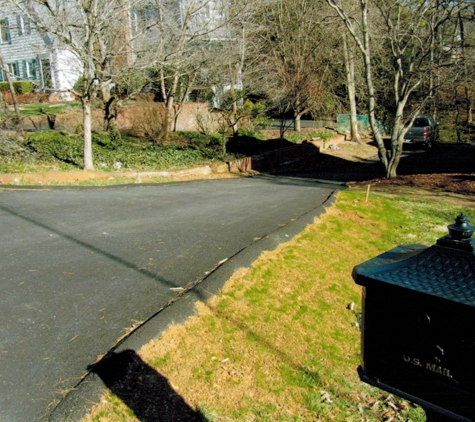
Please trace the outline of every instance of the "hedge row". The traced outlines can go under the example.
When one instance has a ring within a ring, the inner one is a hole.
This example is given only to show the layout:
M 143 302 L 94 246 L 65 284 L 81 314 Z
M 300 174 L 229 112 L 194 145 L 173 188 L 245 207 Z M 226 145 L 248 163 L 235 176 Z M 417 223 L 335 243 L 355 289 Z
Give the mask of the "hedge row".
M 12 83 L 16 94 L 25 94 L 30 93 L 32 92 L 34 88 L 34 84 L 32 82 L 26 81 L 14 81 Z M 0 91 L 9 91 L 9 89 L 8 82 L 0 82 Z

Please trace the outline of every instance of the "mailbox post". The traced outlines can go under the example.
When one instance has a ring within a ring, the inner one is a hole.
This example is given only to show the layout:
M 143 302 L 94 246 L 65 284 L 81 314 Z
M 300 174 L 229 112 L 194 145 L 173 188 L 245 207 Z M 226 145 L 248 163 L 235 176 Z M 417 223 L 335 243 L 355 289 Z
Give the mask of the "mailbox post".
M 425 409 L 428 420 L 442 420 L 475 421 L 475 239 L 470 238 L 475 229 L 464 214 L 460 214 L 453 225 L 448 226 L 449 234 L 438 240 L 434 246 L 411 245 L 399 246 L 355 267 L 352 274 L 355 282 L 363 287 L 362 334 L 362 362 L 358 370 L 361 380 L 418 404 Z

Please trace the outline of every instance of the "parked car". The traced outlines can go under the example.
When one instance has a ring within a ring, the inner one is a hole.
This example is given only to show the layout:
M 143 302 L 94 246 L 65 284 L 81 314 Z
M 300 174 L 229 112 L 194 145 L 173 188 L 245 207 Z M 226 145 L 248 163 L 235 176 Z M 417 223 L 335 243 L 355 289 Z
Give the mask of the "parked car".
M 418 116 L 414 121 L 413 125 L 407 132 L 404 137 L 405 142 L 414 144 L 417 143 L 423 143 L 427 148 L 431 148 L 439 139 L 439 133 L 438 124 L 431 117 L 425 116 Z

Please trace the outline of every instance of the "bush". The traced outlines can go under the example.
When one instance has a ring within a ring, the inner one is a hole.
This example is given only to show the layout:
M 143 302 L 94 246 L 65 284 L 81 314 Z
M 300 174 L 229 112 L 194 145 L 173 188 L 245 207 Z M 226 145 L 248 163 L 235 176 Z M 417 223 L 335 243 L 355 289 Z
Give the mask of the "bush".
M 223 140 L 222 135 L 216 133 L 212 134 L 204 134 L 196 132 L 186 131 L 181 131 L 176 133 L 179 137 L 186 139 L 189 143 L 189 144 L 198 148 L 215 148 L 221 146 Z
M 211 102 L 214 96 L 214 91 L 210 88 L 203 88 L 201 89 L 193 89 L 190 93 L 189 95 L 190 101 L 195 102 L 200 102 L 204 103 L 207 102 Z
M 195 118 L 197 127 L 200 132 L 207 135 L 217 131 L 219 127 L 219 115 L 212 113 L 208 110 L 203 110 L 198 108 L 195 113 Z
M 216 160 L 220 158 L 220 153 L 214 149 L 210 148 L 197 149 L 188 147 L 178 146 L 164 146 L 155 144 L 145 148 L 127 145 L 123 145 L 122 147 L 115 150 L 108 150 L 101 148 L 96 144 L 93 148 L 95 162 L 103 167 L 112 168 L 115 162 L 120 162 L 123 168 L 138 169 L 148 168 L 161 170 L 175 168 L 187 167 L 200 164 L 204 162 Z
M 267 108 L 267 104 L 263 101 L 259 101 L 254 103 L 250 100 L 246 100 L 243 105 L 243 109 L 246 115 L 249 119 L 249 129 L 256 131 L 264 129 L 271 125 L 272 119 L 266 114 Z
M 28 162 L 33 159 L 32 154 L 30 150 L 22 146 L 18 140 L 11 136 L 1 133 L 0 134 L 0 163 L 9 163 L 19 161 L 24 161 Z
M 32 92 L 34 88 L 34 84 L 32 82 L 26 81 L 14 81 L 12 83 L 16 94 L 27 94 Z M 8 82 L 0 82 L 0 91 L 9 91 L 9 89 Z
M 141 101 L 137 103 L 135 112 L 132 118 L 132 127 L 137 131 L 143 133 L 148 140 L 159 144 L 163 135 L 166 123 L 166 111 L 163 103 Z
M 335 132 L 328 130 L 320 130 L 320 131 L 305 133 L 306 134 L 298 133 L 290 133 L 285 135 L 285 139 L 289 141 L 294 143 L 298 143 L 306 139 L 313 139 L 317 138 L 321 139 L 325 142 L 335 136 Z
M 73 90 L 78 93 L 81 94 L 83 94 L 84 90 L 84 79 L 81 75 L 75 83 L 73 87 Z
M 260 132 L 256 130 L 247 128 L 243 128 L 238 130 L 237 135 L 239 137 L 246 137 L 255 138 L 260 140 L 264 140 L 265 139 L 265 135 L 264 135 Z

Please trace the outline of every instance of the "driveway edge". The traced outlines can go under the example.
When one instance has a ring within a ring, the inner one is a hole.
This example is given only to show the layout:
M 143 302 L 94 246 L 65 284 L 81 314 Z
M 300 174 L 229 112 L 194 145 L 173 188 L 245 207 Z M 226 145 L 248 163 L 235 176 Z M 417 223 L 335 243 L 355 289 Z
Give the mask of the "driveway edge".
M 336 201 L 336 194 L 341 190 L 345 190 L 346 186 L 342 184 L 328 184 L 334 189 L 323 203 L 290 223 L 272 232 L 263 238 L 247 247 L 217 266 L 212 272 L 181 296 L 160 310 L 131 333 L 107 353 L 116 353 L 126 350 L 133 350 L 137 352 L 142 346 L 161 335 L 172 323 L 181 324 L 195 314 L 195 305 L 197 301 L 206 302 L 220 291 L 228 279 L 240 268 L 250 267 L 263 251 L 275 249 L 278 245 L 287 242 L 300 233 L 319 216 L 325 213 Z M 99 400 L 101 396 L 107 388 L 99 376 L 92 372 L 88 373 L 75 388 L 66 394 L 44 419 L 51 422 L 76 421 L 84 417 Z

